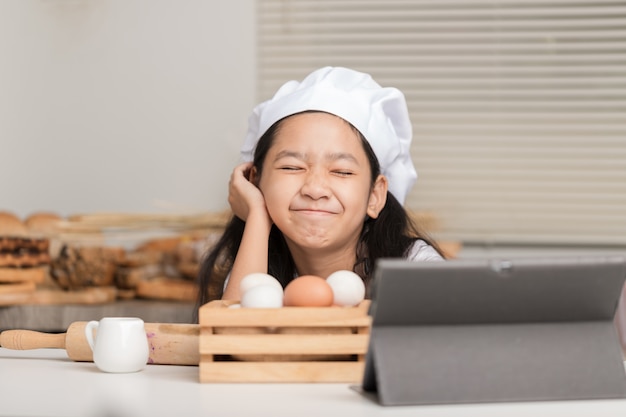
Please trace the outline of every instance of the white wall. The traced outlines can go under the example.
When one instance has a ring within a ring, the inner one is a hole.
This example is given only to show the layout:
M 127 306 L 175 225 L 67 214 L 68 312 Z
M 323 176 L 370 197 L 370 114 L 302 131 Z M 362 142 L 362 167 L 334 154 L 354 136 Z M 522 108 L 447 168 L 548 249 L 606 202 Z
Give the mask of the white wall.
M 0 210 L 9 210 L 21 216 L 40 210 L 54 211 L 62 215 L 100 211 L 135 212 L 172 212 L 225 209 L 228 175 L 238 159 L 238 151 L 246 130 L 247 117 L 255 103 L 255 0 L 0 0 Z

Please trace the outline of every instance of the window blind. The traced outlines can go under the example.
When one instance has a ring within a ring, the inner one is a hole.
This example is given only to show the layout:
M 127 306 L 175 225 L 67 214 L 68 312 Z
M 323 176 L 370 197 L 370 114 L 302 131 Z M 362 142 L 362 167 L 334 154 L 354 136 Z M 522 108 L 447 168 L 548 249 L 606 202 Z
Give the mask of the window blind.
M 409 209 L 434 213 L 438 221 L 437 238 L 474 243 L 503 244 L 541 244 L 626 245 L 626 1 L 517 0 L 484 1 L 480 0 L 264 0 L 258 1 L 258 100 L 266 100 L 285 80 L 300 79 L 321 65 L 345 66 L 371 74 L 382 86 L 395 86 L 405 93 L 413 125 L 412 155 L 419 177 L 405 204 Z

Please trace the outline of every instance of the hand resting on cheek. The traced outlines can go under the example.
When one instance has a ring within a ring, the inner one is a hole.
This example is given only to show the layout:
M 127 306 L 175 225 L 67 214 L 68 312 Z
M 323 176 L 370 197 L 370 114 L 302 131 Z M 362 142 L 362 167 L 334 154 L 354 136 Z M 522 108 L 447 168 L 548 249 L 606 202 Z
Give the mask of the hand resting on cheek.
M 263 213 L 269 217 L 262 192 L 259 189 L 250 179 L 253 174 L 252 162 L 247 162 L 236 166 L 231 175 L 229 183 L 229 189 L 228 202 L 234 214 L 242 220 L 246 221 L 251 212 L 257 213 Z

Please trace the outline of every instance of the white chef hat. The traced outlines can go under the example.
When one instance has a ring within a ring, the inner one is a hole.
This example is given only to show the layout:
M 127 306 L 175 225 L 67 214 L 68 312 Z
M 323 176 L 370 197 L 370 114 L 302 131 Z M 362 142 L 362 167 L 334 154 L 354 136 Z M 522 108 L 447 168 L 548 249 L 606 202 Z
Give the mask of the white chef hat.
M 362 133 L 369 143 L 378 159 L 381 169 L 381 173 L 387 177 L 390 192 L 403 205 L 406 196 L 417 179 L 417 175 L 410 156 L 410 145 L 412 138 L 412 128 L 404 95 L 397 88 L 383 88 L 367 74 L 340 67 L 324 67 L 313 72 L 301 82 L 291 81 L 284 84 L 272 98 L 255 107 L 249 119 L 249 127 L 241 152 L 244 161 L 252 161 L 255 148 L 260 137 L 276 122 L 285 117 L 308 110 L 316 110 L 336 115 L 349 122 Z

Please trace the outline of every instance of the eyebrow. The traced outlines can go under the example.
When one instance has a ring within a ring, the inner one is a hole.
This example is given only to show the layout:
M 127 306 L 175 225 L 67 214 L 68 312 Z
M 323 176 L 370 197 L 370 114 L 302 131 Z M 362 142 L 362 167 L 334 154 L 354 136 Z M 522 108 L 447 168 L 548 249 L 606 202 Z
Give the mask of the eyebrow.
M 347 160 L 354 163 L 358 165 L 358 162 L 355 156 L 349 153 L 341 152 L 333 152 L 335 153 L 326 154 L 325 157 L 326 160 L 334 161 L 339 160 Z M 286 150 L 278 152 L 273 161 L 277 161 L 282 158 L 289 157 L 293 157 L 300 160 L 305 161 L 307 160 L 307 156 L 305 153 Z

